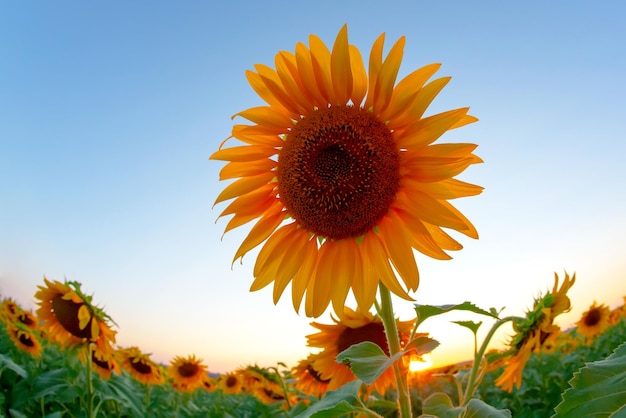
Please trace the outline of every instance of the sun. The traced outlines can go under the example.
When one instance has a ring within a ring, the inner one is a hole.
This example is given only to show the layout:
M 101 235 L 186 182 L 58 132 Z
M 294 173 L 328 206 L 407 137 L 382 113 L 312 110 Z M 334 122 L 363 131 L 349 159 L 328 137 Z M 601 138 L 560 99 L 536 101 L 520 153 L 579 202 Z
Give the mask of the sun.
M 425 355 L 426 356 L 411 356 L 409 367 L 409 371 L 413 373 L 425 370 L 431 367 L 433 363 L 429 356 Z

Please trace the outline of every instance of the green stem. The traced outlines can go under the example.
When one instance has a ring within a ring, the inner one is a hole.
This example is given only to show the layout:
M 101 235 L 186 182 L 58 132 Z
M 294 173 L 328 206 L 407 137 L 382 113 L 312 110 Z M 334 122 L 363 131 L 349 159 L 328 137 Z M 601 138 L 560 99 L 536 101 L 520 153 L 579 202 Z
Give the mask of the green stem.
M 379 286 L 381 302 L 377 309 L 383 323 L 389 350 L 389 355 L 391 356 L 402 351 L 398 332 L 394 315 L 390 291 L 380 282 Z M 406 369 L 401 361 L 396 361 L 393 365 L 393 369 L 396 381 L 396 386 L 398 397 L 399 416 L 402 418 L 410 418 L 412 415 L 411 403 L 406 375 L 407 377 Z
M 93 388 L 92 373 L 92 344 L 88 343 L 86 347 L 87 351 L 86 368 L 87 366 L 87 374 L 86 378 L 87 382 L 87 394 L 88 398 L 87 403 L 87 418 L 94 418 L 94 406 L 93 404 L 95 396 Z
M 481 361 L 485 353 L 490 342 L 498 328 L 505 323 L 517 319 L 521 319 L 518 317 L 513 316 L 500 319 L 496 321 L 483 341 L 479 350 L 475 354 L 472 370 L 471 370 L 467 386 L 463 397 L 460 401 L 460 406 L 463 406 L 467 404 L 473 395 L 478 383 L 476 380 Z

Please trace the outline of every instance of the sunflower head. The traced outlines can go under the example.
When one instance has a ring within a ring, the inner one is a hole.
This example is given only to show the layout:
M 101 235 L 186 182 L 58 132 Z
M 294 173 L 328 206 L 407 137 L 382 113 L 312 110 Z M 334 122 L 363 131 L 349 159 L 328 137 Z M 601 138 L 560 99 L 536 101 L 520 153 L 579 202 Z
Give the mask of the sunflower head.
M 305 394 L 310 396 L 314 396 L 320 399 L 327 391 L 330 379 L 323 379 L 320 374 L 315 368 L 314 364 L 319 354 L 310 354 L 307 358 L 302 360 L 293 368 L 292 372 L 295 379 L 295 387 Z
M 43 349 L 36 332 L 32 330 L 20 322 L 16 321 L 5 321 L 6 327 L 6 331 L 12 341 L 17 348 L 28 353 L 34 357 L 41 357 Z
M 217 381 L 218 386 L 220 390 L 224 393 L 229 394 L 233 394 L 242 393 L 243 389 L 243 377 L 239 373 L 235 372 L 231 372 L 220 376 Z
M 122 368 L 132 375 L 137 381 L 147 385 L 155 385 L 163 383 L 165 379 L 164 379 L 162 367 L 151 360 L 149 354 L 145 354 L 137 347 L 133 346 L 133 347 L 117 349 L 116 356 Z
M 496 385 L 510 392 L 514 386 L 520 387 L 523 369 L 532 352 L 540 350 L 552 337 L 560 332 L 560 327 L 554 323 L 554 319 L 559 315 L 570 310 L 571 304 L 567 292 L 575 282 L 575 274 L 571 277 L 566 273 L 562 285 L 558 287 L 558 276 L 555 272 L 555 282 L 552 290 L 535 300 L 533 308 L 527 312 L 525 318 L 520 318 L 513 321 L 513 328 L 515 334 L 509 342 L 509 353 L 511 357 L 507 360 L 504 372 L 496 381 Z
M 601 334 L 611 325 L 610 319 L 611 311 L 606 305 L 602 304 L 598 305 L 595 300 L 586 312 L 584 312 L 579 320 L 576 324 L 576 332 L 585 338 L 588 343 Z
M 298 42 L 294 52 L 280 51 L 275 58 L 275 68 L 259 64 L 246 73 L 249 83 L 266 104 L 239 112 L 234 116 L 246 119 L 249 123 L 233 125 L 231 137 L 241 142 L 236 147 L 221 148 L 209 158 L 228 162 L 220 172 L 220 180 L 235 180 L 218 195 L 216 203 L 234 199 L 219 216 L 233 215 L 225 228 L 226 232 L 254 220 L 255 224 L 235 254 L 234 261 L 262 243 L 254 269 L 253 292 L 274 282 L 274 303 L 278 301 L 290 282 L 294 308 L 298 312 L 303 300 L 306 316 L 319 317 L 331 303 L 340 316 L 347 296 L 351 291 L 362 310 L 370 310 L 380 282 L 397 295 L 410 300 L 409 292 L 418 289 L 419 276 L 413 249 L 437 259 L 449 259 L 448 251 L 463 248 L 445 230 L 454 230 L 473 238 L 479 237 L 470 221 L 448 202 L 452 199 L 479 194 L 482 188 L 454 178 L 471 165 L 482 162 L 473 152 L 477 145 L 464 143 L 434 144 L 446 131 L 477 121 L 464 107 L 424 117 L 429 105 L 449 80 L 447 76 L 428 81 L 441 65 L 433 64 L 418 69 L 396 83 L 406 39 L 400 38 L 384 58 L 383 51 L 385 36 L 380 34 L 371 49 L 367 71 L 359 49 L 349 43 L 347 27 L 343 26 L 330 50 L 316 35 L 309 36 L 309 46 Z
M 208 372 L 207 367 L 202 363 L 202 359 L 198 359 L 193 355 L 186 356 L 188 357 L 176 356 L 167 368 L 167 374 L 173 381 L 173 386 L 177 389 L 183 392 L 190 392 L 202 386 L 204 379 Z
M 345 307 L 342 319 L 333 318 L 334 324 L 322 324 L 314 322 L 310 324 L 320 332 L 307 336 L 308 346 L 323 349 L 311 359 L 311 367 L 317 373 L 316 378 L 327 383 L 326 390 L 334 390 L 347 383 L 357 379 L 350 369 L 349 365 L 335 362 L 337 355 L 351 346 L 366 341 L 375 343 L 384 351 L 389 354 L 384 328 L 380 318 L 366 311 L 355 310 Z M 386 371 L 372 384 L 368 390 L 384 394 L 386 390 L 394 385 L 395 377 L 391 368 Z M 402 345 L 406 344 L 413 329 L 415 320 L 403 321 L 396 320 L 396 325 Z
M 120 367 L 115 358 L 114 352 L 100 350 L 96 344 L 92 343 L 79 352 L 79 359 L 84 363 L 90 360 L 93 370 L 103 379 L 109 379 L 113 372 L 120 374 Z
M 43 329 L 49 337 L 66 348 L 71 348 L 88 345 L 93 342 L 101 352 L 112 353 L 116 332 L 111 329 L 109 324 L 114 322 L 102 309 L 93 304 L 91 296 L 87 296 L 82 292 L 80 283 L 72 281 L 62 283 L 58 281 L 51 282 L 44 277 L 45 286 L 40 286 L 35 296 L 38 300 L 39 308 L 36 315 L 44 322 Z

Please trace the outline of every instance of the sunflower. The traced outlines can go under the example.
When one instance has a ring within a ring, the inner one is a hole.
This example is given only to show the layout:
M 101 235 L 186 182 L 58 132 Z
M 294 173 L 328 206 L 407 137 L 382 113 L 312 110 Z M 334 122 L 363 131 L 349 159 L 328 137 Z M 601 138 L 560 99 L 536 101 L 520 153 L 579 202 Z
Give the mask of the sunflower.
M 146 385 L 154 385 L 164 383 L 164 377 L 162 373 L 162 367 L 151 360 L 149 354 L 142 353 L 138 347 L 132 347 L 120 349 L 115 353 L 122 368 L 132 375 L 136 380 Z
M 495 381 L 496 385 L 507 391 L 511 392 L 514 386 L 520 388 L 522 379 L 522 373 L 531 353 L 539 351 L 554 334 L 560 333 L 560 327 L 554 324 L 555 317 L 571 309 L 571 303 L 567 293 L 575 281 L 575 273 L 571 278 L 567 273 L 559 289 L 558 282 L 558 276 L 555 272 L 555 279 L 552 291 L 548 291 L 545 296 L 536 299 L 532 310 L 528 311 L 525 318 L 521 318 L 513 321 L 513 328 L 516 333 L 509 343 L 510 348 L 508 352 L 510 356 L 505 362 L 504 373 Z
M 202 363 L 202 359 L 196 359 L 195 355 L 190 355 L 185 358 L 180 356 L 175 357 L 167 368 L 167 373 L 169 377 L 173 379 L 173 383 L 174 387 L 183 392 L 189 392 L 193 391 L 197 388 L 203 386 L 203 381 L 208 372 L 207 367 Z
M 212 378 L 209 374 L 205 375 L 202 381 L 202 388 L 206 390 L 208 392 L 212 392 L 220 388 L 217 380 L 213 377 Z
M 6 327 L 6 331 L 12 341 L 17 348 L 28 353 L 34 357 L 41 357 L 43 349 L 38 337 L 30 328 L 19 322 L 5 321 Z
M 243 385 L 243 379 L 241 375 L 235 372 L 231 372 L 220 376 L 217 381 L 218 386 L 223 393 L 230 394 L 235 394 L 242 393 Z
M 576 324 L 577 333 L 584 337 L 589 343 L 592 339 L 601 334 L 611 325 L 609 320 L 611 313 L 610 308 L 602 304 L 598 306 L 595 300 L 588 310 L 584 312 L 579 320 Z
M 626 296 L 623 296 L 623 299 L 624 303 L 620 306 L 617 307 L 611 311 L 611 314 L 609 319 L 611 324 L 615 324 L 619 322 L 624 318 L 626 317 Z
M 307 346 L 324 349 L 313 360 L 311 365 L 318 374 L 318 378 L 323 381 L 327 381 L 327 390 L 334 390 L 347 383 L 357 379 L 350 369 L 349 365 L 335 362 L 337 355 L 354 344 L 366 341 L 374 342 L 389 356 L 389 352 L 383 324 L 379 317 L 375 317 L 370 312 L 355 311 L 345 306 L 343 318 L 334 320 L 335 324 L 329 325 L 312 322 L 311 325 L 321 331 L 307 336 Z M 370 386 L 369 390 L 374 390 L 383 395 L 387 389 L 395 385 L 395 378 L 393 370 L 389 368 Z M 415 320 L 396 321 L 397 328 L 402 346 L 406 344 L 413 329 Z
M 83 293 L 78 282 L 68 282 L 62 283 L 58 281 L 51 282 L 44 277 L 45 286 L 38 286 L 39 290 L 35 295 L 40 306 L 37 312 L 37 316 L 44 321 L 42 328 L 51 339 L 59 343 L 66 348 L 72 348 L 85 345 L 91 342 L 95 343 L 100 352 L 112 353 L 116 332 L 110 328 L 109 323 L 113 321 L 103 310 L 92 303 L 92 297 Z
M 110 379 L 112 372 L 119 374 L 120 372 L 120 367 L 115 358 L 113 352 L 100 350 L 97 345 L 93 344 L 85 350 L 81 350 L 79 354 L 79 358 L 83 363 L 87 362 L 87 353 L 90 353 L 89 358 L 90 356 L 91 365 L 94 371 L 103 379 Z
M 253 89 L 268 105 L 248 109 L 236 114 L 252 123 L 234 125 L 231 136 L 245 144 L 217 150 L 209 159 L 228 162 L 220 172 L 220 180 L 237 179 L 218 194 L 215 204 L 234 199 L 218 216 L 234 215 L 225 227 L 225 233 L 252 220 L 258 219 L 236 252 L 233 262 L 264 242 L 256 260 L 251 291 L 256 291 L 274 282 L 273 300 L 276 304 L 290 281 L 293 305 L 298 312 L 304 297 L 306 316 L 319 317 L 331 302 L 337 315 L 342 315 L 344 303 L 351 289 L 361 310 L 369 310 L 375 299 L 379 281 L 398 296 L 411 300 L 407 292 L 417 290 L 419 277 L 413 249 L 435 259 L 451 259 L 445 251 L 463 248 L 444 229 L 455 230 L 472 238 L 479 238 L 476 229 L 448 200 L 480 194 L 483 188 L 454 178 L 471 165 L 483 162 L 473 152 L 477 145 L 465 143 L 432 144 L 447 131 L 477 121 L 462 108 L 424 117 L 426 109 L 450 78 L 445 76 L 426 83 L 439 68 L 440 64 L 430 64 L 413 72 L 396 84 L 406 38 L 400 38 L 383 60 L 384 32 L 373 44 L 367 73 L 359 50 L 348 42 L 347 26 L 340 30 L 331 51 L 316 35 L 309 35 L 309 47 L 298 42 L 294 53 L 282 51 L 275 56 L 276 70 L 260 64 L 246 74 Z
M 290 394 L 288 399 L 285 398 L 285 392 L 279 381 L 277 374 L 266 369 L 255 365 L 250 365 L 238 371 L 243 381 L 242 391 L 251 394 L 266 404 L 270 404 L 278 402 L 283 402 L 283 406 L 287 408 L 287 402 L 291 405 L 295 404 L 296 398 Z
M 311 354 L 305 359 L 300 361 L 292 370 L 295 380 L 295 387 L 305 394 L 310 396 L 314 396 L 320 398 L 327 392 L 330 379 L 322 379 L 319 372 L 315 369 L 314 364 L 315 360 L 319 357 L 319 353 Z
M 4 318 L 14 318 L 15 315 L 23 309 L 11 298 L 4 298 L 0 305 L 0 315 Z

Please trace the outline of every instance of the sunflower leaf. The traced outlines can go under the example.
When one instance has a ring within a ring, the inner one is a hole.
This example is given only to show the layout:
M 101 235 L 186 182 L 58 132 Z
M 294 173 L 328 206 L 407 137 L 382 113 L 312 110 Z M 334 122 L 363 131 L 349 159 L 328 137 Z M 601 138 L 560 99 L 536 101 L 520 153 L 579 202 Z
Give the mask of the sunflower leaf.
M 473 321 L 452 321 L 452 322 L 469 329 L 473 334 L 477 334 L 478 328 L 482 325 L 482 321 L 477 322 Z
M 440 345 L 438 341 L 429 337 L 420 336 L 420 337 L 415 338 L 405 345 L 404 352 L 407 353 L 410 351 L 415 350 L 415 353 L 411 353 L 413 354 L 422 355 L 430 352 Z
M 602 416 L 621 417 L 626 416 L 626 343 L 622 343 L 610 356 L 603 360 L 589 363 L 574 374 L 573 378 L 569 382 L 571 387 L 562 394 L 563 401 L 555 408 L 555 417 L 588 416 Z
M 475 313 L 492 317 L 496 319 L 499 319 L 497 314 L 493 308 L 488 311 L 480 308 L 468 301 L 454 305 L 453 304 L 443 305 L 423 305 L 415 304 L 415 310 L 417 315 L 418 325 L 425 321 L 427 318 L 449 312 L 455 310 L 461 310 L 470 311 Z
M 5 368 L 11 370 L 21 377 L 26 378 L 28 374 L 27 374 L 26 370 L 17 364 L 9 357 L 3 354 L 0 354 L 0 370 L 5 369 Z
M 365 341 L 354 345 L 338 354 L 336 361 L 340 363 L 344 363 L 349 364 L 351 370 L 360 380 L 369 385 L 373 383 L 383 373 L 397 360 L 406 353 L 404 352 L 399 352 L 390 357 L 386 355 L 382 349 L 375 343 L 369 341 Z
M 441 391 L 433 394 L 423 401 L 423 413 L 422 418 L 430 417 L 447 418 L 511 418 L 511 414 L 509 410 L 499 410 L 479 399 L 472 399 L 464 406 L 454 406 L 449 396 Z
M 344 413 L 355 411 L 359 408 L 353 405 L 360 403 L 358 396 L 359 389 L 362 383 L 357 380 L 348 383 L 333 391 L 329 391 L 320 401 L 313 404 L 301 413 L 296 416 L 296 418 L 309 418 L 314 417 L 318 418 L 336 416 L 339 412 Z

